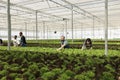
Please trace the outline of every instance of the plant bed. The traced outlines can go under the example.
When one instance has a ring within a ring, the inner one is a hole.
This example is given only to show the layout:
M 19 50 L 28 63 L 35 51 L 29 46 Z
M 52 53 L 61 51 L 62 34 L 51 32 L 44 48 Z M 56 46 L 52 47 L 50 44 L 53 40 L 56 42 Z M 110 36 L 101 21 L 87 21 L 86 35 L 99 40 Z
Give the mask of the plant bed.
M 59 48 L 60 47 L 60 43 L 27 43 L 27 47 L 46 47 L 55 48 Z M 73 43 L 69 44 L 70 48 L 77 49 L 81 49 L 81 48 L 83 44 L 81 43 Z M 108 44 L 108 49 L 115 50 L 120 50 L 120 44 Z M 97 44 L 93 44 L 93 49 L 104 49 L 105 45 L 106 44 L 101 43 L 103 44 L 99 44 L 95 43 Z M 7 46 L 7 43 L 4 43 L 4 46 Z M 11 45 L 13 46 L 12 43 Z
M 32 47 L 34 48 L 28 47 L 30 48 L 12 48 L 12 51 L 5 51 L 5 49 L 1 50 L 0 53 L 0 80 L 118 80 L 118 78 L 120 75 L 120 56 L 119 51 L 111 50 L 109 52 L 108 56 L 105 56 L 103 50 L 87 50 L 83 51 L 78 49 L 71 49 L 60 51 L 59 52 L 54 49 L 48 48 L 44 48 Z

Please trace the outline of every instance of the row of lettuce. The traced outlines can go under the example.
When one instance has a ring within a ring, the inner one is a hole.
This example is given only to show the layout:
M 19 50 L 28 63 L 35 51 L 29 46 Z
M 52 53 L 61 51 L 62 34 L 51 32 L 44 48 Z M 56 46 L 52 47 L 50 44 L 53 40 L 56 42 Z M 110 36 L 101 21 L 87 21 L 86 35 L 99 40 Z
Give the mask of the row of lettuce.
M 60 40 L 27 40 L 28 45 L 29 44 L 33 44 L 37 43 L 38 44 L 51 44 L 56 45 L 60 44 Z M 83 44 L 85 40 L 74 40 L 72 43 L 72 40 L 67 40 L 70 45 L 82 45 Z M 104 45 L 105 43 L 105 41 L 101 40 L 92 40 L 92 44 L 95 45 Z M 107 44 L 112 45 L 120 45 L 120 41 L 118 40 L 119 41 L 115 40 L 117 41 L 112 40 L 111 42 L 111 40 L 107 42 L 109 43 Z
M 60 42 L 60 40 L 58 39 L 53 39 L 49 40 L 51 39 L 48 39 L 44 40 L 27 40 L 27 43 L 37 43 L 42 44 L 40 43 L 53 44 L 59 44 Z M 76 39 L 73 41 L 70 39 L 66 40 L 70 43 L 68 44 L 83 44 L 85 40 L 86 39 L 78 40 L 80 39 Z M 95 44 L 104 44 L 106 42 L 103 40 L 92 40 L 92 43 Z M 108 44 L 120 44 L 120 40 L 110 40 L 109 39 Z M 8 41 L 4 41 L 5 45 L 7 42 Z
M 43 39 L 39 40 L 28 40 L 26 41 L 32 43 L 33 41 L 33 43 L 38 41 L 39 42 L 59 42 L 61 40 L 59 39 Z M 84 42 L 86 40 L 84 39 L 77 39 L 71 40 L 73 39 L 67 39 L 67 41 L 71 43 L 72 41 L 75 42 Z M 93 42 L 98 43 L 104 43 L 106 41 L 104 40 L 96 39 L 92 39 Z M 108 40 L 109 43 L 119 43 L 120 42 L 120 38 L 119 40 Z
M 110 50 L 108 56 L 105 56 L 103 50 L 89 50 L 83 51 L 76 49 L 72 50 L 74 49 L 64 50 L 59 52 L 54 49 L 50 48 L 41 48 L 35 47 L 33 48 L 12 48 L 12 51 L 7 51 L 4 49 L 3 48 L 0 52 L 0 80 L 118 80 L 118 79 L 120 76 L 120 56 L 119 51 Z
M 55 48 L 59 48 L 60 46 L 60 42 L 56 43 L 52 42 L 53 43 L 49 42 L 42 42 L 36 43 L 38 42 L 34 43 L 36 42 L 32 43 L 31 41 L 31 43 L 27 43 L 27 47 L 46 47 Z M 111 44 L 108 44 L 108 49 L 115 50 L 120 50 L 120 43 L 115 43 Z M 69 43 L 70 48 L 77 49 L 81 49 L 83 45 L 83 43 Z M 105 48 L 105 44 L 104 43 L 100 44 L 94 44 L 93 42 L 93 49 L 104 49 Z M 4 43 L 4 46 L 7 46 L 7 43 Z M 11 45 L 12 45 L 12 44 L 11 43 Z

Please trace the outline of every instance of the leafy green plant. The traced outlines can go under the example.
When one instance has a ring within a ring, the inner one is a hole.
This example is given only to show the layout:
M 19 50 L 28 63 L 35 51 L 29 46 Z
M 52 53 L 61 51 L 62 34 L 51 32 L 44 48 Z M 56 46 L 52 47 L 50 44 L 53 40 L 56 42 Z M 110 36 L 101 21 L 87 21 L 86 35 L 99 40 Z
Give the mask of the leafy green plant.
M 32 73 L 37 73 L 35 72 L 39 70 L 39 69 L 36 63 L 34 63 L 29 66 L 29 71 Z
M 43 66 L 40 70 L 40 73 L 43 74 L 49 71 L 49 69 L 46 65 L 44 68 Z
M 4 49 L 1 51 L 0 52 L 0 80 L 5 79 L 5 78 L 11 80 L 19 79 L 28 80 L 38 80 L 36 79 L 45 80 L 91 80 L 95 79 L 108 80 L 115 80 L 120 74 L 120 68 L 118 64 L 119 64 L 120 56 L 119 51 L 115 50 L 109 50 L 109 52 L 108 56 L 104 56 L 104 50 L 83 50 L 83 51 L 79 49 L 66 49 L 60 52 L 56 51 L 56 49 L 50 48 L 31 47 L 20 48 L 22 47 L 15 48 L 11 47 L 12 51 L 5 51 L 5 49 Z M 6 47 L 1 47 L 1 49 L 4 48 L 5 48 Z
M 100 80 L 115 80 L 115 78 L 113 74 L 109 72 L 103 72 L 102 77 L 101 75 Z
M 23 78 L 15 78 L 15 80 L 23 80 Z
M 1 76 L 5 76 L 9 73 L 8 72 L 7 70 L 4 70 L 0 71 L 0 78 Z
M 69 80 L 71 77 L 68 75 L 64 73 L 60 75 L 57 80 Z
M 114 74 L 115 70 L 110 64 L 106 64 L 108 65 L 105 65 L 105 70 L 112 73 L 113 72 Z
M 44 80 L 53 80 L 53 79 L 55 75 L 55 73 L 50 71 L 45 73 L 40 77 Z
M 0 80 L 6 80 L 7 79 L 5 75 L 4 78 L 3 76 Z
M 88 72 L 84 72 L 75 76 L 75 80 L 93 80 L 93 79 L 95 75 L 95 73 L 91 71 L 86 71 Z

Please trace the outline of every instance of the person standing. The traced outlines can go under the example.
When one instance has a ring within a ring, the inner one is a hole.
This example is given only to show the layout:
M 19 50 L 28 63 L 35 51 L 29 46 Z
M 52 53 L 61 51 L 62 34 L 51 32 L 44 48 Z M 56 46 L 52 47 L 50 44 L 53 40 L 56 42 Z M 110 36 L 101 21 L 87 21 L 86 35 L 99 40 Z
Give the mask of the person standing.
M 19 33 L 20 37 L 20 45 L 21 47 L 25 47 L 27 45 L 25 36 L 24 36 L 22 32 Z
M 0 46 L 4 45 L 3 44 L 3 40 L 1 38 L 0 40 Z
M 69 48 L 69 46 L 67 40 L 65 40 L 65 36 L 61 36 L 61 47 L 57 49 L 58 51 L 62 49 Z

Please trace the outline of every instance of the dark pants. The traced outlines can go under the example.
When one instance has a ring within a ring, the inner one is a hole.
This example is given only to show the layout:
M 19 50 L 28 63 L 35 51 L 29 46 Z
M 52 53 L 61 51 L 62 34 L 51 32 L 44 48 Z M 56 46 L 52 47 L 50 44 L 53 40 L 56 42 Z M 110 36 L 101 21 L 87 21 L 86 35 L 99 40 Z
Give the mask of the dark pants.
M 27 45 L 23 43 L 22 45 L 21 43 L 21 47 L 26 47 Z

